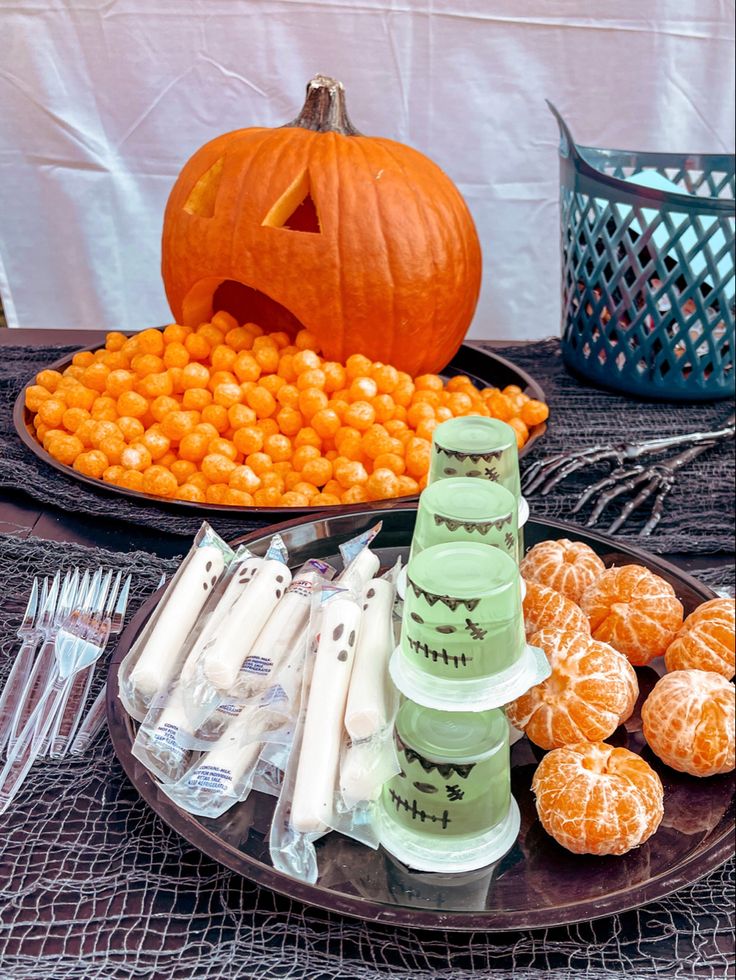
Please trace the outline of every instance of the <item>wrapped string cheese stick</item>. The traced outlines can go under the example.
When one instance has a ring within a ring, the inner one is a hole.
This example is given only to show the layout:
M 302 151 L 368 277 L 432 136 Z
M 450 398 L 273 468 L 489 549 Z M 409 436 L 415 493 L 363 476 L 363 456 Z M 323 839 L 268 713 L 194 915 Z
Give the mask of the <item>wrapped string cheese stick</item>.
M 162 786 L 163 791 L 181 808 L 191 813 L 212 818 L 218 817 L 237 802 L 245 798 L 252 784 L 255 768 L 262 749 L 262 743 L 255 741 L 240 744 L 236 747 L 224 736 L 227 745 L 223 748 L 217 742 L 176 784 Z
M 378 571 L 380 566 L 380 561 L 376 554 L 366 546 L 353 560 L 339 576 L 337 582 L 346 589 L 358 593 L 362 590 L 366 583 L 372 579 Z
M 324 606 L 319 642 L 315 659 L 303 732 L 291 810 L 291 825 L 297 833 L 319 833 L 329 828 L 332 815 L 345 707 L 360 622 L 361 609 L 358 602 L 346 596 L 338 595 Z
M 387 726 L 395 697 L 393 686 L 388 677 L 388 661 L 394 649 L 394 639 L 392 618 L 395 593 L 394 582 L 384 579 L 371 579 L 363 590 L 361 624 L 350 683 L 345 718 L 345 728 L 353 740 L 366 739 L 377 734 Z
M 212 817 L 219 816 L 237 801 L 246 799 L 257 773 L 257 762 L 262 758 L 263 766 L 260 788 L 272 793 L 279 780 L 277 772 L 285 767 L 297 717 L 302 687 L 300 675 L 299 690 L 292 714 L 286 725 L 280 706 L 281 686 L 277 684 L 266 690 L 260 702 L 252 702 L 239 709 L 240 714 L 227 719 L 227 727 L 216 742 L 210 743 L 209 749 L 181 778 L 175 785 L 163 788 L 180 806 L 191 812 Z M 309 562 L 297 573 L 308 585 L 307 617 L 291 653 L 290 663 L 303 665 L 307 646 L 311 640 L 309 617 L 319 598 L 321 581 L 326 581 L 313 569 L 318 568 L 329 573 L 329 566 Z
M 300 647 L 302 636 L 308 625 L 314 590 L 321 587 L 321 582 L 331 579 L 335 570 L 326 563 L 309 559 L 297 572 L 282 599 L 273 610 L 268 620 L 256 639 L 243 663 L 237 680 L 230 693 L 235 699 L 245 701 L 259 696 L 273 683 L 272 679 L 280 672 Z
M 346 707 L 345 724 L 346 732 L 340 762 L 340 786 L 342 802 L 347 811 L 367 810 L 379 797 L 383 783 L 400 770 L 393 737 L 393 725 L 398 705 L 398 693 L 388 677 L 388 662 L 395 646 L 394 629 L 394 605 L 397 579 L 401 566 L 400 561 L 385 577 L 369 581 L 363 590 L 361 623 Z
M 204 623 L 182 667 L 180 679 L 186 686 L 194 683 L 197 663 L 205 648 L 212 642 L 221 626 L 235 604 L 247 590 L 264 563 L 263 558 L 247 553 L 242 558 L 236 559 L 230 569 L 225 589 L 217 601 L 209 617 Z
M 220 736 L 240 710 L 242 704 L 258 700 L 271 688 L 277 685 L 282 696 L 277 708 L 283 713 L 285 723 L 295 715 L 301 690 L 301 672 L 303 668 L 305 637 L 314 595 L 334 574 L 334 570 L 329 564 L 311 558 L 297 572 L 282 599 L 278 602 L 243 663 L 235 684 L 214 711 L 200 723 L 192 741 L 192 748 L 205 749 Z
M 234 604 L 246 591 L 264 560 L 254 556 L 245 548 L 236 554 L 223 577 L 213 591 L 185 645 L 184 660 L 180 675 L 167 691 L 160 692 L 153 700 L 134 742 L 133 753 L 149 770 L 165 782 L 174 782 L 182 776 L 191 759 L 191 737 L 201 719 L 217 706 L 219 697 L 214 688 L 197 683 L 197 665 L 204 649 L 209 644 Z
M 359 594 L 367 582 L 377 574 L 380 564 L 378 557 L 370 549 L 371 544 L 381 529 L 383 523 L 379 522 L 371 528 L 340 546 L 340 551 L 343 561 L 344 569 L 337 580 L 340 586 L 353 592 Z
M 222 692 L 227 692 L 235 683 L 242 665 L 258 635 L 291 581 L 291 573 L 286 565 L 276 559 L 267 559 L 259 569 L 246 592 L 234 604 L 214 639 L 203 653 L 202 667 L 205 678 Z
M 206 522 L 198 533 L 192 547 L 169 584 L 153 615 L 120 667 L 120 698 L 127 712 L 138 721 L 142 721 L 154 696 L 171 682 L 181 664 L 183 648 L 188 635 L 223 571 L 233 556 L 233 552 Z
M 387 726 L 383 732 L 361 741 L 353 741 L 348 737 L 344 741 L 340 762 L 340 788 L 343 804 L 349 810 L 361 804 L 376 802 L 379 798 L 384 782 L 400 771 L 400 767 L 394 743 L 392 726 Z

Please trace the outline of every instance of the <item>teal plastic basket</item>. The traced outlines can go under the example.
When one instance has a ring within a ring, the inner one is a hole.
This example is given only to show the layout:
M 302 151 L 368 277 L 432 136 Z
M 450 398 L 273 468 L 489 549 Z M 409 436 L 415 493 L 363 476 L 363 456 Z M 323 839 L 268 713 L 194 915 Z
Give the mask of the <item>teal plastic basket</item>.
M 560 113 L 548 102 L 560 128 L 560 205 L 562 273 L 562 348 L 564 361 L 572 371 L 597 384 L 639 396 L 683 400 L 714 400 L 734 396 L 734 249 L 736 214 L 734 203 L 736 159 L 733 155 L 690 155 L 602 149 L 576 145 Z

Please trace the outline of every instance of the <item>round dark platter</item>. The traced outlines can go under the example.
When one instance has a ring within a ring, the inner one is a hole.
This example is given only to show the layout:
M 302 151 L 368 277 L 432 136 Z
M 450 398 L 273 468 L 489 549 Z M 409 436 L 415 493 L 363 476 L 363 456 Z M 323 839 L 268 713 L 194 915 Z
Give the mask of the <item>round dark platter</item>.
M 69 477 L 115 496 L 120 496 L 205 518 L 217 513 L 230 516 L 241 513 L 267 521 L 283 521 L 300 514 L 328 513 L 332 507 L 317 507 L 301 510 L 297 508 L 236 507 L 231 505 L 207 504 L 163 498 L 113 485 L 84 475 L 61 463 L 48 453 L 36 439 L 32 423 L 32 413 L 24 406 L 25 388 L 19 394 L 14 405 L 13 420 L 16 431 L 23 443 L 46 464 Z M 463 344 L 443 373 L 443 377 L 465 374 L 477 385 L 503 387 L 514 383 L 533 399 L 546 401 L 542 388 L 529 374 L 506 359 L 494 353 Z M 369 509 L 377 511 L 416 500 L 416 496 L 374 502 L 340 506 L 341 513 L 358 513 Z M 518 456 L 523 459 L 546 430 L 546 422 L 530 428 L 530 437 Z M 46 366 L 59 372 L 70 365 L 73 354 Z
M 545 834 L 537 818 L 530 789 L 532 774 L 543 753 L 523 738 L 512 747 L 512 790 L 522 812 L 521 832 L 512 850 L 494 866 L 464 875 L 440 875 L 412 872 L 380 849 L 375 851 L 332 832 L 317 844 L 320 876 L 315 886 L 294 880 L 273 869 L 268 852 L 268 833 L 275 800 L 256 792 L 216 820 L 194 817 L 175 806 L 160 790 L 156 782 L 131 753 L 136 728 L 118 700 L 117 668 L 158 601 L 159 592 L 147 602 L 121 636 L 110 669 L 108 684 L 108 724 L 115 751 L 133 785 L 163 821 L 209 857 L 260 885 L 314 906 L 363 919 L 389 924 L 437 929 L 504 931 L 556 926 L 606 916 L 643 905 L 693 882 L 723 863 L 734 852 L 734 773 L 701 780 L 668 769 L 651 754 L 642 737 L 639 707 L 664 668 L 637 668 L 641 695 L 632 718 L 608 740 L 640 753 L 660 774 L 665 788 L 665 817 L 659 829 L 643 846 L 621 857 L 576 856 L 566 851 Z M 295 568 L 310 556 L 337 560 L 339 545 L 381 519 L 383 527 L 374 544 L 385 568 L 407 554 L 417 510 L 406 506 L 377 514 L 370 510 L 298 519 L 236 539 L 262 554 L 276 529 L 282 534 Z M 673 565 L 633 548 L 620 546 L 610 538 L 556 522 L 531 519 L 524 528 L 527 548 L 541 540 L 568 537 L 587 542 L 609 565 L 639 562 L 671 582 L 688 612 L 715 593 Z

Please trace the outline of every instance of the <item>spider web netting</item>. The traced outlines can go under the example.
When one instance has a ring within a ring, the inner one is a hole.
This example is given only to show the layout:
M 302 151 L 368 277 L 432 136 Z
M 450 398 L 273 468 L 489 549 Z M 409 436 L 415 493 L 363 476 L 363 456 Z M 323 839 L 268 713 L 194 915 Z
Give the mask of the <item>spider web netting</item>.
M 547 432 L 522 462 L 522 469 L 535 459 L 561 452 L 589 448 L 592 444 L 645 439 L 719 428 L 731 409 L 728 403 L 688 404 L 646 402 L 586 386 L 570 375 L 563 366 L 559 340 L 552 339 L 518 347 L 493 347 L 494 351 L 527 371 L 544 388 L 551 412 Z M 73 351 L 74 347 L 54 347 L 43 351 L 27 347 L 5 347 L 0 365 L 0 485 L 21 489 L 38 500 L 73 512 L 109 517 L 192 537 L 202 520 L 173 509 L 96 490 L 46 465 L 20 442 L 13 427 L 12 412 L 16 395 L 42 368 Z M 733 440 L 709 450 L 680 471 L 675 487 L 666 503 L 664 517 L 652 537 L 646 540 L 647 549 L 659 553 L 708 553 L 734 549 L 732 503 L 735 475 Z M 587 485 L 609 472 L 603 465 L 566 479 L 547 498 L 536 494 L 530 501 L 533 515 L 584 524 L 593 504 L 576 515 L 571 514 L 573 502 Z M 263 525 L 263 521 L 213 514 L 210 523 L 226 540 Z M 624 541 L 639 542 L 637 535 L 650 513 L 646 506 L 629 520 L 618 536 Z
M 594 980 L 610 977 L 732 977 L 734 869 L 731 861 L 698 882 L 635 911 L 569 927 L 503 934 L 426 931 L 365 923 L 304 906 L 265 890 L 212 862 L 172 831 L 147 807 L 125 777 L 105 732 L 83 757 L 37 762 L 11 809 L 0 817 L 0 979 L 5 980 L 94 980 L 148 978 L 167 980 L 211 980 L 215 978 L 326 980 L 375 980 L 390 977 L 399 980 L 467 980 L 488 975 L 505 980 L 581 977 Z M 176 564 L 141 552 L 123 555 L 77 546 L 0 536 L 0 685 L 5 681 L 17 643 L 16 634 L 34 575 L 72 566 L 118 568 L 134 573 L 129 616 L 156 587 L 162 572 L 171 573 Z M 733 589 L 733 569 L 700 572 L 711 585 Z M 106 665 L 98 666 L 93 694 L 102 682 Z

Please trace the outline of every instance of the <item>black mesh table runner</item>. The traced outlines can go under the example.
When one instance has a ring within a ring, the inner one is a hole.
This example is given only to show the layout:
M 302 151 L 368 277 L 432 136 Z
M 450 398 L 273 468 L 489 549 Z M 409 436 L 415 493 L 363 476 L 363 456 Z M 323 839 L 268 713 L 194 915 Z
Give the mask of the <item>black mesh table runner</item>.
M 544 388 L 552 412 L 547 432 L 521 466 L 541 456 L 587 447 L 600 442 L 653 438 L 719 427 L 732 407 L 727 403 L 687 404 L 642 401 L 587 386 L 568 374 L 562 363 L 559 340 L 552 339 L 521 346 L 493 347 L 494 351 L 529 372 Z M 167 506 L 158 506 L 96 490 L 46 465 L 21 443 L 13 429 L 12 410 L 17 393 L 41 368 L 73 351 L 73 347 L 36 348 L 4 346 L 0 366 L 0 485 L 23 490 L 40 502 L 85 515 L 111 517 L 137 525 L 188 536 L 193 535 L 202 520 Z M 732 500 L 735 475 L 733 442 L 711 449 L 679 473 L 677 484 L 666 504 L 665 516 L 653 536 L 646 541 L 647 550 L 659 553 L 703 554 L 734 550 L 734 536 Z M 529 500 L 535 516 L 585 522 L 587 510 L 574 518 L 570 511 L 575 498 L 591 480 L 606 474 L 600 467 L 591 473 L 567 479 L 546 498 L 536 495 Z M 211 524 L 228 539 L 264 524 L 245 515 L 232 517 L 213 514 Z M 647 507 L 619 533 L 622 540 L 638 543 L 637 533 L 647 518 Z
M 105 734 L 83 757 L 37 763 L 11 809 L 0 817 L 0 980 L 93 980 L 148 978 L 164 980 L 213 980 L 217 978 L 316 980 L 432 980 L 467 980 L 487 976 L 507 980 L 543 980 L 548 977 L 594 980 L 625 975 L 635 978 L 733 977 L 734 862 L 730 862 L 695 884 L 637 910 L 576 926 L 510 934 L 424 932 L 364 923 L 303 906 L 262 889 L 215 864 L 166 827 L 139 798 L 115 758 Z M 77 546 L 0 536 L 0 684 L 6 677 L 17 642 L 15 636 L 34 575 L 76 565 L 121 568 L 135 575 L 130 615 L 175 564 L 142 552 L 121 555 Z M 698 573 L 710 585 L 733 589 L 733 569 Z M 98 667 L 97 685 L 104 675 L 104 665 Z

